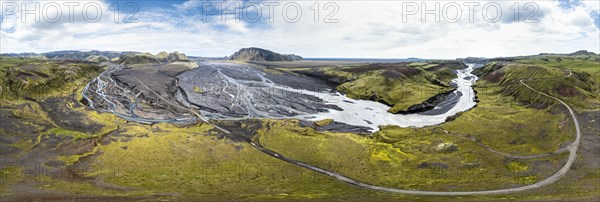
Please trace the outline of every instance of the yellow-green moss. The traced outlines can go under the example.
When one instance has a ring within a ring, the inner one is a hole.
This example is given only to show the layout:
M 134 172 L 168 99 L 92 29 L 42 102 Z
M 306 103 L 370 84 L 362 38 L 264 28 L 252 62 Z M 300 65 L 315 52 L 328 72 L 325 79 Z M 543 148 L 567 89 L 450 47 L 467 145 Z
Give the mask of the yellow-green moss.
M 322 119 L 324 120 L 315 121 L 314 124 L 320 127 L 323 126 L 328 125 L 332 123 L 333 123 L 333 119 Z

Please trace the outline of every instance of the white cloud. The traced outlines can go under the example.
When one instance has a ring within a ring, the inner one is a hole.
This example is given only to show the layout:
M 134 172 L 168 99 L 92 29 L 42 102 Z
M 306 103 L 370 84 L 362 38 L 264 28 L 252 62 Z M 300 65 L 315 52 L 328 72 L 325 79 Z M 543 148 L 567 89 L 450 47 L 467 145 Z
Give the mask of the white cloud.
M 434 22 L 429 14 L 427 22 L 423 23 L 419 14 L 410 16 L 403 22 L 402 2 L 388 1 L 369 2 L 365 1 L 336 1 L 339 11 L 333 16 L 339 23 L 323 23 L 323 19 L 331 12 L 333 7 L 325 11 L 323 1 L 319 1 L 319 23 L 314 22 L 314 12 L 310 9 L 315 2 L 302 1 L 298 2 L 302 11 L 302 18 L 296 23 L 287 22 L 282 14 L 283 2 L 275 8 L 274 23 L 235 22 L 229 15 L 224 23 L 219 20 L 203 22 L 202 17 L 183 14 L 182 10 L 193 10 L 200 6 L 199 1 L 191 1 L 177 6 L 176 10 L 146 10 L 136 14 L 139 23 L 115 23 L 108 3 L 97 1 L 104 11 L 102 19 L 96 23 L 88 23 L 80 19 L 76 22 L 50 23 L 20 23 L 20 16 L 12 16 L 0 27 L 1 43 L 0 52 L 41 52 L 66 49 L 127 50 L 157 52 L 179 50 L 191 55 L 214 56 L 229 55 L 241 47 L 256 46 L 287 53 L 294 53 L 309 57 L 381 57 L 398 58 L 411 57 L 434 58 L 451 58 L 471 56 L 484 56 L 488 57 L 535 54 L 542 52 L 571 52 L 582 49 L 600 52 L 600 34 L 589 13 L 598 10 L 598 1 L 584 1 L 581 6 L 566 10 L 560 7 L 557 2 L 535 1 L 540 11 L 535 17 L 540 21 L 535 23 L 512 22 L 512 2 L 497 2 L 503 10 L 502 20 L 495 23 L 486 22 L 482 15 L 482 6 L 489 2 L 483 0 L 474 12 L 474 22 L 469 22 L 468 8 L 462 7 L 462 17 L 457 23 L 450 23 L 443 20 L 439 23 Z M 262 14 L 266 19 L 267 7 L 262 7 Z M 530 14 L 525 10 L 520 10 L 521 15 Z M 441 7 L 448 2 L 440 1 Z M 430 9 L 433 2 L 427 2 Z M 521 9 L 525 2 L 519 2 Z M 121 22 L 125 15 L 119 15 Z
M 582 1 L 582 3 L 583 6 L 587 12 L 594 12 L 592 11 L 600 12 L 600 1 L 594 0 L 586 0 Z

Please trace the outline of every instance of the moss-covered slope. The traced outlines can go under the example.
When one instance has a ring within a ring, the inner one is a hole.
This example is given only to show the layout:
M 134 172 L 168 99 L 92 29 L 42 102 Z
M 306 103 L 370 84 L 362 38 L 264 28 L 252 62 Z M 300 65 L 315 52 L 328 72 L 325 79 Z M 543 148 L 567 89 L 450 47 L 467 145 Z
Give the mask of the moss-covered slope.
M 52 97 L 58 97 L 72 94 L 74 90 L 86 84 L 92 78 L 96 76 L 104 69 L 96 64 L 80 61 L 69 61 L 49 60 L 14 57 L 0 57 L 0 91 L 1 99 L 16 100 L 20 99 L 41 100 Z
M 477 85 L 488 85 L 501 87 L 502 94 L 511 96 L 517 101 L 533 105 L 536 107 L 543 107 L 554 104 L 557 101 L 536 93 L 520 84 L 519 80 L 524 80 L 527 84 L 536 89 L 549 94 L 563 100 L 579 109 L 600 109 L 600 56 L 594 55 L 538 55 L 536 56 L 496 59 L 474 72 L 483 79 Z

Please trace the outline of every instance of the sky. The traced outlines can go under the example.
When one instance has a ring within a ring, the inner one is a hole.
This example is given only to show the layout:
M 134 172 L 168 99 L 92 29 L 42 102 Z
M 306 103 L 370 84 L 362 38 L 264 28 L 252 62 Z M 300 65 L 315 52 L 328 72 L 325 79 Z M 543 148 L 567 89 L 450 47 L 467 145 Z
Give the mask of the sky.
M 326 1 L 302 0 L 297 1 L 169 0 L 164 1 L 148 0 L 143 1 L 97 0 L 74 1 L 66 0 L 18 1 L 0 0 L 0 53 L 23 52 L 46 52 L 60 50 L 92 50 L 135 51 L 155 53 L 162 51 L 179 51 L 193 56 L 220 57 L 230 55 L 242 47 L 259 47 L 282 53 L 293 53 L 309 58 L 406 58 L 411 57 L 449 59 L 464 57 L 492 57 L 526 55 L 542 53 L 568 53 L 580 50 L 600 52 L 600 0 L 539 0 L 519 1 L 501 0 L 489 1 L 395 1 L 391 0 L 369 1 L 364 0 Z

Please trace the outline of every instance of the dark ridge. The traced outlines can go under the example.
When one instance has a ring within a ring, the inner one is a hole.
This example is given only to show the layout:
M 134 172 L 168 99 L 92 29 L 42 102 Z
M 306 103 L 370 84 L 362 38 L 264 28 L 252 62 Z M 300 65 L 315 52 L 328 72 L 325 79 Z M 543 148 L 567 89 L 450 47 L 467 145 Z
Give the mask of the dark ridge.
M 328 75 L 321 71 L 315 70 L 307 70 L 305 71 L 297 71 L 295 72 L 312 78 L 318 79 L 325 82 L 326 83 L 331 87 L 335 90 L 337 86 L 349 81 L 351 81 L 345 78 Z
M 297 55 L 291 54 L 280 54 L 269 50 L 253 47 L 248 48 L 243 48 L 236 52 L 230 56 L 230 60 L 253 61 L 291 61 L 302 60 L 303 58 Z
M 342 71 L 354 73 L 363 73 L 365 72 L 381 70 L 396 71 L 396 72 L 406 76 L 412 76 L 420 73 L 420 70 L 417 68 L 408 66 L 409 63 L 404 62 L 402 63 L 375 63 L 352 68 L 342 69 Z
M 395 70 L 386 70 L 380 74 L 386 79 L 399 79 L 404 75 L 399 72 Z
M 448 96 L 449 95 L 455 91 L 454 89 L 449 91 L 438 94 L 428 99 L 420 104 L 415 105 L 411 106 L 406 110 L 396 112 L 398 113 L 396 114 L 408 114 L 424 112 L 432 109 L 439 104 L 445 100 Z

